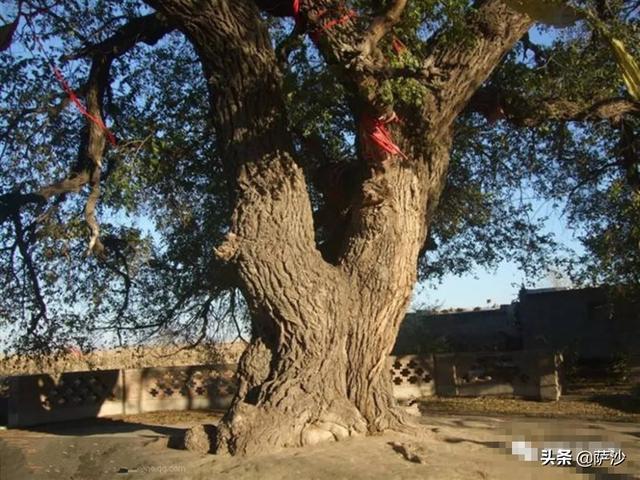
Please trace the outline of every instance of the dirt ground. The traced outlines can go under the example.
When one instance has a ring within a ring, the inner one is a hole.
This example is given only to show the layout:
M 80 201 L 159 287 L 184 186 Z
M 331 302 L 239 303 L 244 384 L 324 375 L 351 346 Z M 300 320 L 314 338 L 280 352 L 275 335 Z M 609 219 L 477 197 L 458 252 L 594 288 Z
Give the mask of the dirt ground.
M 292 449 L 250 458 L 235 458 L 195 454 L 181 448 L 185 431 L 191 426 L 204 423 L 215 424 L 220 415 L 201 411 L 163 412 L 72 422 L 29 429 L 0 430 L 0 480 L 29 479 L 181 479 L 262 480 L 353 479 L 357 480 L 418 479 L 460 480 L 465 479 L 640 479 L 640 401 L 629 387 L 598 386 L 571 391 L 558 402 L 538 402 L 496 397 L 462 398 L 425 398 L 420 402 L 422 433 L 415 436 L 395 434 L 349 440 L 302 449 Z M 172 351 L 156 350 L 153 362 L 140 352 L 127 350 L 98 352 L 90 356 L 67 355 L 41 364 L 14 358 L 0 359 L 0 375 L 110 368 L 147 366 L 140 361 L 154 364 L 163 359 L 173 365 L 237 360 L 241 347 L 234 345 L 211 360 L 209 351 L 185 351 L 176 356 Z M 593 468 L 544 466 L 539 459 L 541 448 L 554 448 L 554 442 L 572 450 L 616 447 L 625 453 L 626 461 L 614 468 Z M 414 454 L 422 463 L 406 460 Z
M 0 479 L 105 479 L 118 478 L 147 479 L 285 480 L 328 479 L 384 480 L 391 479 L 510 479 L 606 479 L 613 478 L 640 479 L 640 423 L 590 422 L 581 420 L 457 415 L 422 415 L 423 433 L 413 436 L 396 434 L 354 439 L 302 449 L 292 449 L 250 458 L 234 458 L 197 454 L 178 448 L 185 429 L 199 423 L 214 423 L 218 418 L 210 412 L 165 412 L 47 426 L 36 430 L 0 430 Z M 592 468 L 545 466 L 538 460 L 524 461 L 534 449 L 549 446 L 550 442 L 562 442 L 571 448 L 619 447 L 626 455 L 625 463 L 613 468 Z M 408 462 L 405 456 L 416 453 L 423 463 Z

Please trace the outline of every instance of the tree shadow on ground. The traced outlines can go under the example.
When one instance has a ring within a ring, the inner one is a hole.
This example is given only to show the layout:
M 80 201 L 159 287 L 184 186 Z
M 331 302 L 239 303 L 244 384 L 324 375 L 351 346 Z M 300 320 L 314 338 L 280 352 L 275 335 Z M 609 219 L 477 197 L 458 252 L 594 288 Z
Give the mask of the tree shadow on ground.
M 176 427 L 126 421 L 117 419 L 100 418 L 73 421 L 53 423 L 29 427 L 24 427 L 23 430 L 51 435 L 62 436 L 75 436 L 82 437 L 103 435 L 124 434 L 129 434 L 133 435 L 138 432 L 135 436 L 141 438 L 167 438 L 167 448 L 178 449 L 184 449 L 184 439 L 187 428 Z M 151 434 L 143 432 L 146 430 L 152 432 Z
M 597 403 L 602 406 L 618 410 L 626 413 L 635 414 L 640 414 L 640 398 L 629 393 L 616 393 L 614 394 L 600 394 L 591 396 L 587 399 L 592 402 Z
M 81 436 L 107 434 L 131 433 L 143 430 L 149 430 L 160 435 L 169 436 L 184 433 L 187 429 L 176 427 L 169 427 L 161 425 L 149 424 L 134 422 L 130 422 L 118 419 L 102 418 L 95 418 L 72 421 L 51 423 L 42 425 L 20 428 L 23 430 L 58 435 Z
M 489 448 L 497 449 L 501 448 L 504 449 L 504 444 L 500 442 L 494 441 L 479 441 L 465 438 L 455 437 L 448 437 L 443 440 L 447 443 L 456 444 L 466 442 L 482 446 Z

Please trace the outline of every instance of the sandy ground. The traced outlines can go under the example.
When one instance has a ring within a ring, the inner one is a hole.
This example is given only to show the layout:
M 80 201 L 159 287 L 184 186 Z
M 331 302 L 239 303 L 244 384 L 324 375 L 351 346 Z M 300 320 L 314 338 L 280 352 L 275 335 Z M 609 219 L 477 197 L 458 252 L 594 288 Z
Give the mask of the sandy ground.
M 446 480 L 469 479 L 640 479 L 640 423 L 585 422 L 580 420 L 476 416 L 434 416 L 421 419 L 425 434 L 413 437 L 397 434 L 353 439 L 301 449 L 292 449 L 250 458 L 235 458 L 196 454 L 175 447 L 186 428 L 193 424 L 217 421 L 209 412 L 177 412 L 170 414 L 147 414 L 107 420 L 95 420 L 56 425 L 34 430 L 0 430 L 0 479 L 105 479 L 118 478 L 147 479 L 213 479 L 230 480 L 259 479 L 263 480 L 350 479 L 441 479 Z M 619 447 L 627 456 L 625 462 L 614 468 L 592 468 L 545 466 L 539 461 L 526 461 L 515 452 L 522 451 L 523 442 L 530 442 L 530 447 L 538 448 L 553 442 L 564 442 L 571 448 L 581 448 L 581 443 L 593 450 L 598 445 Z M 408 462 L 398 450 L 399 443 L 420 454 L 424 464 Z

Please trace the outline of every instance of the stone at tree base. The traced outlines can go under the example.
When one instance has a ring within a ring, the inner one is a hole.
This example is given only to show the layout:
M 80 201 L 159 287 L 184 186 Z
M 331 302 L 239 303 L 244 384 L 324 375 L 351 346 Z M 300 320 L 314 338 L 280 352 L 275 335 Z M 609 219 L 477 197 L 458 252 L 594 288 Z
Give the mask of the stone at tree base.
M 426 456 L 427 452 L 425 447 L 414 443 L 404 442 L 405 443 L 395 442 L 390 442 L 390 444 L 394 450 L 399 453 L 407 460 L 411 462 L 416 463 L 422 464 L 426 463 Z
M 414 416 L 420 417 L 422 416 L 422 412 L 420 410 L 419 405 L 419 401 L 416 399 L 411 399 L 410 401 L 403 405 L 402 406 L 403 410 L 408 414 Z
M 215 427 L 212 425 L 205 425 L 201 424 L 192 427 L 186 432 L 184 440 L 184 445 L 187 450 L 204 455 L 211 452 L 213 434 L 215 433 Z
M 335 440 L 335 436 L 328 430 L 311 426 L 304 429 L 302 436 L 302 442 L 304 446 L 310 445 L 314 445 L 325 442 Z

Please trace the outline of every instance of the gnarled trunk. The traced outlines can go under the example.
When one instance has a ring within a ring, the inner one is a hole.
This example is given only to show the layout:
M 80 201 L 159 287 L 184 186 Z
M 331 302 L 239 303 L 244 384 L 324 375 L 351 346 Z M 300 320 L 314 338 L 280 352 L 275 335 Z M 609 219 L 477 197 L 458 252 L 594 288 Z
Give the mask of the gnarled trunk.
M 418 254 L 425 235 L 425 193 L 417 172 L 398 166 L 375 178 L 375 182 L 388 185 L 385 197 L 376 205 L 360 207 L 361 235 L 354 232 L 337 266 L 326 264 L 314 244 L 311 214 L 301 171 L 294 163 L 274 159 L 273 171 L 286 166 L 290 180 L 285 186 L 260 192 L 251 187 L 241 193 L 231 246 L 253 317 L 253 340 L 241 359 L 239 368 L 240 390 L 219 431 L 217 448 L 235 453 L 262 451 L 268 446 L 297 446 L 383 430 L 401 425 L 404 421 L 393 400 L 387 361 L 414 286 Z M 263 169 L 255 182 L 263 182 L 265 173 Z
M 337 264 L 328 264 L 315 246 L 312 213 L 302 172 L 285 151 L 275 157 L 263 156 L 256 165 L 243 167 L 243 186 L 239 191 L 232 235 L 219 252 L 235 263 L 252 313 L 253 337 L 239 364 L 240 391 L 218 430 L 217 450 L 238 453 L 260 452 L 269 447 L 298 446 L 401 427 L 406 423 L 403 414 L 395 405 L 387 361 L 415 284 L 418 255 L 425 238 L 429 188 L 425 188 L 428 165 L 447 165 L 449 149 L 446 145 L 433 151 L 429 161 L 421 161 L 422 168 L 408 168 L 398 163 L 365 182 L 344 247 Z M 365 201 L 372 191 L 378 192 L 376 202 Z
M 456 69 L 473 55 L 482 55 L 485 63 L 466 71 L 460 82 L 445 82 L 442 99 L 433 98 L 430 119 L 410 137 L 406 127 L 395 136 L 409 159 L 397 159 L 364 180 L 358 198 L 352 205 L 349 225 L 335 263 L 326 262 L 317 248 L 310 199 L 303 171 L 295 161 L 282 98 L 280 74 L 268 36 L 253 3 L 247 0 L 226 1 L 148 0 L 179 26 L 196 48 L 208 82 L 217 142 L 227 173 L 234 184 L 235 206 L 229 237 L 216 254 L 236 266 L 240 284 L 252 314 L 253 339 L 238 365 L 239 393 L 217 430 L 216 451 L 242 454 L 378 432 L 403 425 L 405 421 L 394 402 L 387 362 L 416 280 L 418 256 L 425 239 L 429 218 L 438 200 L 448 163 L 452 120 L 503 53 L 480 41 L 475 50 L 457 56 Z M 499 47 L 504 50 L 519 36 L 517 30 Z

